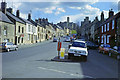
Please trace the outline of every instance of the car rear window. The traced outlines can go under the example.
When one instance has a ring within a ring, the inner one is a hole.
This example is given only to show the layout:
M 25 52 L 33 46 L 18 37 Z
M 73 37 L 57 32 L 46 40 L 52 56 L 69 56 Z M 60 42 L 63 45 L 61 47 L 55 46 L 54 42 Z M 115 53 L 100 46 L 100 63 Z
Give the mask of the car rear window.
M 86 48 L 86 44 L 81 42 L 73 42 L 72 46 L 75 47 L 79 47 Z

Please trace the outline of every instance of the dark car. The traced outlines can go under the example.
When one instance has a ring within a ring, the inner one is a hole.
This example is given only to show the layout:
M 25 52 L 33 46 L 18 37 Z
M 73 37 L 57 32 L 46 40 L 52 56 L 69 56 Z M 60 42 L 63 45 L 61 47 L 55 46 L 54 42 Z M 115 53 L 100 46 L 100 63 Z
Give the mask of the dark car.
M 86 42 L 87 44 L 87 48 L 90 49 L 97 49 L 99 46 L 92 42 L 88 41 Z
M 117 58 L 119 61 L 120 59 L 120 47 L 115 46 L 109 50 L 109 56 Z
M 57 38 L 54 37 L 53 40 L 53 42 L 57 42 L 58 41 Z

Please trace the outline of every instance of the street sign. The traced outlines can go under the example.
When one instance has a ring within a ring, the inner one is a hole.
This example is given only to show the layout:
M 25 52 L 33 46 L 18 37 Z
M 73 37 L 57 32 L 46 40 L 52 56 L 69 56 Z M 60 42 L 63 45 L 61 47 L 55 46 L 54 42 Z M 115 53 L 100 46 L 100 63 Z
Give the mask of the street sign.
M 64 59 L 65 52 L 65 48 L 61 48 L 60 59 Z

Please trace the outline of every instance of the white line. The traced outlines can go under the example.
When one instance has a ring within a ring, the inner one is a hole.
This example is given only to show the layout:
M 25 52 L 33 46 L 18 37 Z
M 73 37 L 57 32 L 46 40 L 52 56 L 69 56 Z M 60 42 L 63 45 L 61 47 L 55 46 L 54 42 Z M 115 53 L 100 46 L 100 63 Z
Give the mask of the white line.
M 79 76 L 83 77 L 88 78 L 94 78 L 90 76 L 75 74 L 69 73 L 63 71 L 52 69 L 50 69 L 42 67 L 37 67 L 44 70 L 47 70 L 57 72 L 70 75 L 72 76 L 81 77 Z

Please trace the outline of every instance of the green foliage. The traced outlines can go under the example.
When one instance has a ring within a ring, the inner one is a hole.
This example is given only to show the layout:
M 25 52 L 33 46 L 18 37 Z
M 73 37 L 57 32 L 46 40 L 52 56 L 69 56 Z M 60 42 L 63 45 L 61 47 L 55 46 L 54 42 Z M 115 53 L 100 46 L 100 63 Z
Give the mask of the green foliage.
M 77 31 L 76 30 L 72 30 L 71 33 L 72 34 L 77 34 Z

